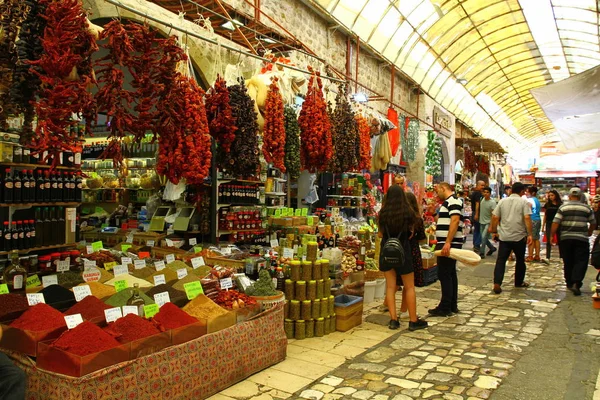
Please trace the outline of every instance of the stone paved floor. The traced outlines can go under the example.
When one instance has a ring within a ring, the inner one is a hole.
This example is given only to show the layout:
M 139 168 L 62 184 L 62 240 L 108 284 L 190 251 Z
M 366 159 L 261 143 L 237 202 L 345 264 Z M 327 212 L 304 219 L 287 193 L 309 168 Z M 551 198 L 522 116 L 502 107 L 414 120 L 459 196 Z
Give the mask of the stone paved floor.
M 476 269 L 462 266 L 459 276 L 459 314 L 444 318 L 429 317 L 430 328 L 412 333 L 407 330 L 408 318 L 402 318 L 400 332 L 387 329 L 388 315 L 377 311 L 378 301 L 365 307 L 365 322 L 359 327 L 345 333 L 336 332 L 325 337 L 297 341 L 291 340 L 288 346 L 288 358 L 283 362 L 257 374 L 211 398 L 211 400 L 250 399 L 261 400 L 299 398 L 323 400 L 334 399 L 360 399 L 385 400 L 436 399 L 459 400 L 493 399 L 495 390 L 503 385 L 534 341 L 547 329 L 548 318 L 565 298 L 587 304 L 590 309 L 589 290 L 579 299 L 566 292 L 559 260 L 552 260 L 551 265 L 536 263 L 528 265 L 527 280 L 533 285 L 527 289 L 514 288 L 512 262 L 507 270 L 502 294 L 496 295 L 491 292 L 491 278 L 495 259 L 489 257 Z M 429 287 L 417 289 L 419 314 L 425 316 L 427 309 L 436 305 L 439 299 L 439 282 Z M 563 397 L 600 400 L 600 392 L 593 396 L 594 387 L 600 383 L 595 374 L 592 382 L 586 382 L 579 397 Z M 599 353 L 600 331 L 587 332 L 592 348 Z M 538 398 L 564 398 L 545 394 Z M 506 398 L 518 398 L 511 390 Z M 599 321 L 598 313 L 591 312 L 591 316 Z M 532 399 L 532 395 L 527 395 L 522 399 Z

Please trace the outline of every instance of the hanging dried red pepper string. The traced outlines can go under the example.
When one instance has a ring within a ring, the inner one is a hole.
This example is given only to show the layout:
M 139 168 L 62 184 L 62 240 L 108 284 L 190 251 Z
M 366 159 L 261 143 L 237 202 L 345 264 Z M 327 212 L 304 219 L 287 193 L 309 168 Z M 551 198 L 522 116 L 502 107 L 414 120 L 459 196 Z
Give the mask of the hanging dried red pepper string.
M 357 115 L 356 120 L 358 127 L 360 138 L 360 151 L 359 170 L 371 170 L 371 151 L 370 128 L 369 123 L 367 119 L 361 115 Z
M 210 135 L 217 141 L 218 147 L 218 152 L 217 161 L 220 167 L 226 168 L 236 161 L 229 155 L 231 146 L 235 139 L 237 129 L 232 114 L 229 95 L 225 80 L 218 75 L 214 86 L 207 92 L 206 99 L 206 114 L 208 119 Z
M 319 72 L 314 72 L 309 65 L 308 70 L 314 74 L 310 77 L 305 101 L 302 107 L 299 118 L 299 124 L 301 132 L 301 160 L 302 168 L 311 172 L 322 171 L 326 171 L 333 153 L 331 125 L 327 113 L 327 106 L 322 93 L 322 84 Z
M 283 99 L 278 86 L 278 78 L 273 78 L 266 97 L 264 113 L 265 119 L 263 138 L 263 154 L 267 162 L 272 164 L 282 172 L 286 173 L 285 160 L 285 132 L 284 109 Z

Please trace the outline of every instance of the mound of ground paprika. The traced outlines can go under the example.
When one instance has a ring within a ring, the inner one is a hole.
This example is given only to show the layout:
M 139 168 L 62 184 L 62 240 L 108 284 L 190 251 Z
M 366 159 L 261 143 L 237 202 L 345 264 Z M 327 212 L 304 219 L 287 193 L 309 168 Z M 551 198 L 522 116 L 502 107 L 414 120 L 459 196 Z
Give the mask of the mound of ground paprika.
M 0 319 L 12 313 L 17 313 L 15 312 L 27 310 L 29 306 L 27 300 L 24 296 L 17 294 L 11 293 L 0 295 Z
M 66 325 L 63 314 L 44 303 L 40 303 L 30 308 L 26 311 L 17 319 L 10 324 L 10 326 L 24 330 L 35 331 L 44 331 L 57 329 Z
M 112 307 L 106 304 L 94 296 L 88 296 L 70 308 L 65 312 L 65 315 L 69 315 L 80 314 L 84 320 L 89 320 L 97 318 L 105 318 L 104 310 L 112 308 Z
M 63 333 L 52 345 L 52 346 L 76 355 L 83 356 L 96 353 L 110 349 L 120 345 L 118 341 L 99 327 L 91 322 L 85 321 L 76 327 Z
M 133 314 L 128 314 L 128 315 L 109 324 L 104 330 L 113 336 L 121 343 L 126 343 L 161 333 L 155 323 Z
M 153 317 L 153 320 L 162 326 L 166 330 L 170 329 L 174 329 L 197 322 L 199 321 L 185 312 L 172 303 L 168 302 L 161 307 L 159 312 Z

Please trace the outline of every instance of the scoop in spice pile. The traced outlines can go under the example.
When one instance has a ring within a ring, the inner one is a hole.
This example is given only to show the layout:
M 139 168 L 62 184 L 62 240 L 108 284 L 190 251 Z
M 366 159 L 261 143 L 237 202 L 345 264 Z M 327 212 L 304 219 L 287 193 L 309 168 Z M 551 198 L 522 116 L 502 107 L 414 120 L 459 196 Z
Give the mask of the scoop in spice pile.
M 166 330 L 170 329 L 174 329 L 197 322 L 199 321 L 185 312 L 172 303 L 168 302 L 161 307 L 159 312 L 152 318 L 156 322 Z
M 84 320 L 91 320 L 97 318 L 105 318 L 104 310 L 112 308 L 97 298 L 93 296 L 86 296 L 85 298 L 72 307 L 68 309 L 65 313 L 65 315 L 69 315 L 80 314 Z
M 30 308 L 26 311 L 17 319 L 10 324 L 11 327 L 18 328 L 23 330 L 36 331 L 36 332 L 56 329 L 67 326 L 63 314 L 43 302 Z
M 96 353 L 110 349 L 120 345 L 120 343 L 112 336 L 101 329 L 101 328 L 90 322 L 85 321 L 76 327 L 63 333 L 51 346 L 80 356 L 84 356 Z
M 126 343 L 161 333 L 155 323 L 133 314 L 129 314 L 124 317 L 120 318 L 114 322 L 111 323 L 103 330 L 114 337 L 121 343 Z

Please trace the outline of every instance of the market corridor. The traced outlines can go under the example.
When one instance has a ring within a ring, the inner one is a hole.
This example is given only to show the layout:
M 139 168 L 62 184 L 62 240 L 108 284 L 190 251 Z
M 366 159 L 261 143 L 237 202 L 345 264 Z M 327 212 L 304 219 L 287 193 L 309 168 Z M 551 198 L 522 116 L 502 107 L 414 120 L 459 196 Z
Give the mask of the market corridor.
M 388 316 L 378 311 L 379 302 L 368 304 L 363 325 L 346 333 L 336 332 L 322 338 L 288 341 L 288 359 L 214 396 L 210 400 L 245 399 L 371 399 L 375 400 L 446 399 L 490 399 L 494 400 L 525 399 L 600 399 L 600 390 L 596 389 L 600 367 L 600 322 L 591 302 L 589 285 L 595 272 L 590 266 L 582 297 L 576 297 L 566 291 L 558 258 L 549 265 L 535 263 L 528 265 L 528 281 L 533 285 L 528 289 L 511 289 L 514 268 L 508 268 L 504 292 L 500 295 L 491 294 L 490 284 L 495 258 L 489 258 L 475 269 L 463 267 L 459 275 L 460 291 L 459 305 L 460 314 L 447 318 L 428 318 L 430 329 L 409 333 L 407 319 L 403 318 L 400 332 L 387 330 Z M 439 288 L 439 283 L 418 290 L 419 310 L 421 315 L 438 302 Z

